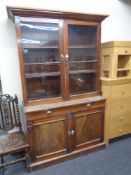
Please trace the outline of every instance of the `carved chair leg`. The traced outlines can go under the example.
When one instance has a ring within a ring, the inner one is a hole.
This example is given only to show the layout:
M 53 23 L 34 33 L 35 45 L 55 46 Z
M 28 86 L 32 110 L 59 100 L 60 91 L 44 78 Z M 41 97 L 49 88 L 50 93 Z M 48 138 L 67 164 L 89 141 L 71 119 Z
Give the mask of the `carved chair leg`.
M 27 167 L 29 172 L 31 172 L 30 161 L 29 149 L 26 149 L 26 150 L 25 154 Z
M 0 175 L 4 175 L 4 169 L 3 166 L 0 170 Z
M 5 170 L 4 165 L 4 159 L 2 155 L 1 159 L 0 168 L 0 175 L 4 175 L 4 168 Z

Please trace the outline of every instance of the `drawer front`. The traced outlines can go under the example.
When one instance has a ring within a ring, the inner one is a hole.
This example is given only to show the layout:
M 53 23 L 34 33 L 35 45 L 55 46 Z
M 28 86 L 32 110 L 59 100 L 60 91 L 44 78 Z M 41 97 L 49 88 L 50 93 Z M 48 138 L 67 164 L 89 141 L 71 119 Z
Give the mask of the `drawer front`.
M 130 133 L 131 133 L 131 124 L 130 123 L 128 124 L 123 124 L 116 126 L 111 127 L 110 130 L 110 138 L 114 138 L 120 136 Z
M 131 99 L 131 84 L 122 84 L 124 85 L 120 85 L 112 86 L 111 89 L 111 99 L 119 98 L 122 97 L 122 98 L 125 97 L 130 97 Z
M 94 102 L 86 103 L 78 105 L 74 105 L 66 107 L 59 108 L 49 109 L 43 111 L 28 113 L 27 116 L 27 121 L 31 121 L 36 120 L 47 118 L 56 117 L 54 116 L 62 115 L 67 113 L 76 112 L 87 110 L 90 110 L 103 107 L 105 106 L 105 102 L 104 101 L 100 101 L 98 102 Z
M 115 51 L 117 53 L 120 55 L 127 55 L 131 54 L 131 49 L 127 47 L 123 47 L 121 48 L 116 48 Z
M 129 124 L 130 123 L 131 125 L 131 112 L 129 111 L 125 111 L 127 112 L 123 112 L 112 114 L 110 118 L 110 126 L 112 127 L 113 126 L 117 126 L 123 124 Z
M 130 111 L 131 113 L 131 99 L 127 99 L 129 100 L 122 98 L 124 99 L 118 100 L 112 100 L 111 103 L 111 115 L 113 115 L 115 113 L 126 111 Z

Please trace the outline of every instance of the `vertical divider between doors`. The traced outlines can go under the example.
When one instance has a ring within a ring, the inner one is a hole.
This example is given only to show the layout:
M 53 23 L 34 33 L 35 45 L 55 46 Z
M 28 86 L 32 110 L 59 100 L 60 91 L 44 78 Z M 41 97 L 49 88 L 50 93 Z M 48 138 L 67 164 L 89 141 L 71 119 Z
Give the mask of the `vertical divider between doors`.
M 63 100 L 68 100 L 69 98 L 69 82 L 68 78 L 69 80 L 68 75 L 68 60 L 66 60 L 65 56 L 67 52 L 67 45 L 68 41 L 67 36 L 68 38 L 67 30 L 67 26 L 64 21 L 65 20 L 60 20 L 59 26 L 60 32 L 59 31 L 60 35 L 59 40 L 60 47 L 59 45 L 60 49 L 61 65 L 61 86 L 62 96 Z
M 65 75 L 64 71 L 65 73 L 64 66 L 64 50 L 63 46 L 64 48 L 63 41 L 63 20 L 60 20 L 59 23 L 59 44 L 60 54 L 59 52 L 60 56 L 60 60 L 61 64 L 60 68 L 61 76 L 61 89 L 62 99 L 65 99 L 65 91 L 66 93 L 65 84 Z
M 64 33 L 63 37 L 64 36 L 63 40 L 64 48 L 64 61 L 65 75 L 65 87 L 66 91 L 65 100 L 69 100 L 70 98 L 70 90 L 69 86 L 70 88 L 69 81 L 69 63 L 68 56 L 69 52 L 68 54 L 69 50 L 68 52 L 68 26 L 67 21 L 64 21 L 64 26 L 63 24 L 64 29 L 63 27 Z
M 69 153 L 73 151 L 75 149 L 76 145 L 76 136 L 75 121 L 75 113 L 67 113 L 66 115 L 65 113 L 66 119 L 66 141 L 67 145 L 66 143 L 67 149 L 67 153 Z

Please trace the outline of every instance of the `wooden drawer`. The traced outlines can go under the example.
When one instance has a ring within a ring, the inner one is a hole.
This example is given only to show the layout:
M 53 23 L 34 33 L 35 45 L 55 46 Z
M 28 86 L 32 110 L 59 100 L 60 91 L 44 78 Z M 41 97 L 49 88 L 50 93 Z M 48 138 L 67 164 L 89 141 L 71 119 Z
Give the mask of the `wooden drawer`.
M 59 116 L 64 114 L 74 112 L 78 112 L 88 110 L 90 111 L 91 110 L 104 107 L 105 106 L 105 102 L 104 101 L 100 101 L 98 102 L 89 102 L 78 105 L 74 105 L 66 107 L 56 108 L 50 108 L 46 110 L 34 112 L 31 112 L 26 114 L 27 118 L 27 121 L 39 120 L 40 119 L 49 118 L 54 117 L 59 115 Z
M 115 52 L 119 54 L 120 55 L 130 55 L 131 53 L 131 48 L 125 47 L 121 47 L 123 48 L 115 48 Z
M 130 111 L 131 113 L 131 99 L 125 100 L 127 99 L 122 98 L 124 99 L 118 100 L 112 100 L 111 103 L 111 115 L 113 115 L 115 113 L 126 111 Z
M 129 111 L 125 111 L 127 112 L 116 113 L 111 115 L 110 120 L 110 126 L 117 126 L 121 124 L 129 124 L 130 123 L 131 125 L 131 112 Z
M 131 123 L 127 124 L 121 124 L 117 126 L 112 126 L 110 129 L 110 138 L 113 138 L 127 134 L 131 132 Z
M 131 84 L 122 84 L 124 85 L 120 85 L 112 86 L 111 89 L 111 99 L 119 98 L 122 97 L 122 98 L 125 97 L 131 97 Z

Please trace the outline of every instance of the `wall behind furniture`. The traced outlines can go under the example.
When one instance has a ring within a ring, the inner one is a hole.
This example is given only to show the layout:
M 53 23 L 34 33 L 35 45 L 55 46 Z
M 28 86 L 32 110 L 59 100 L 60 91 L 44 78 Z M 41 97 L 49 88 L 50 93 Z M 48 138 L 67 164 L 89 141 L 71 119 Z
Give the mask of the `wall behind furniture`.
M 33 7 L 38 8 L 60 10 L 87 13 L 109 14 L 109 16 L 102 24 L 102 42 L 113 40 L 131 40 L 131 22 L 130 18 L 131 14 L 131 5 L 130 0 L 126 0 L 123 2 L 121 2 L 117 0 L 53 0 L 55 1 L 49 0 L 39 0 L 35 1 L 29 0 L 24 0 L 20 1 L 16 0 L 1 0 L 0 3 L 0 59 L 0 72 L 2 84 L 3 93 L 9 93 L 12 95 L 17 94 L 21 102 L 22 100 L 22 92 L 20 74 L 19 67 L 19 63 L 17 50 L 15 30 L 14 25 L 7 17 L 6 9 L 6 5 L 16 6 Z

